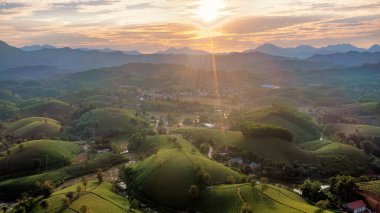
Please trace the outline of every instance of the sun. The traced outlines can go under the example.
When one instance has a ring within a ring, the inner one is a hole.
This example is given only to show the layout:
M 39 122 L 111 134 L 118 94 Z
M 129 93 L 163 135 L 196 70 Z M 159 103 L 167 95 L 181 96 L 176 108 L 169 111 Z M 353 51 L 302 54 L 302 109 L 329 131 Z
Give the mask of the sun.
M 222 0 L 200 0 L 200 6 L 198 10 L 198 16 L 203 20 L 207 22 L 211 22 L 216 20 L 216 19 L 220 17 L 220 10 L 224 8 L 225 6 L 224 1 Z

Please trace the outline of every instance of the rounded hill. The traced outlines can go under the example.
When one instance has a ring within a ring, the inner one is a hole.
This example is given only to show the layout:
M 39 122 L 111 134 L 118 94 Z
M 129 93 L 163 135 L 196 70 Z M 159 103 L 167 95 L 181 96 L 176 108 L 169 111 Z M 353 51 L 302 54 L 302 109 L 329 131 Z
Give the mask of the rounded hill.
M 75 110 L 75 107 L 65 102 L 53 99 L 31 99 L 20 104 L 19 106 L 21 109 L 21 114 L 25 116 L 36 116 L 47 117 L 55 119 L 61 121 L 66 121 L 71 115 Z
M 132 112 L 128 110 L 116 108 L 100 108 L 89 111 L 83 114 L 73 128 L 79 134 L 88 127 L 92 127 L 94 130 L 94 134 L 104 136 L 108 136 L 122 134 L 130 134 L 135 132 L 143 128 L 148 128 L 148 123 L 142 118 L 137 116 Z
M 187 209 L 191 202 L 191 198 L 188 192 L 191 185 L 196 185 L 200 190 L 210 185 L 223 184 L 229 176 L 237 180 L 240 180 L 241 175 L 227 167 L 214 161 L 210 160 L 195 150 L 191 152 L 186 152 L 181 149 L 173 149 L 162 149 L 156 154 L 146 159 L 132 168 L 135 174 L 135 182 L 134 191 L 139 198 L 155 205 L 179 209 Z
M 9 124 L 7 127 L 8 134 L 10 134 L 20 138 L 33 139 L 45 137 L 52 138 L 59 136 L 62 127 L 59 121 L 53 119 L 41 117 L 28 117 L 30 118 L 26 118 L 15 121 Z
M 28 173 L 40 170 L 45 169 L 55 168 L 63 166 L 69 163 L 80 151 L 80 146 L 74 143 L 65 141 L 45 140 L 35 140 L 22 143 L 9 149 L 9 154 L 3 153 L 4 157 L 0 158 L 0 170 L 3 172 L 0 174 L 5 174 L 10 173 L 14 174 L 21 173 Z

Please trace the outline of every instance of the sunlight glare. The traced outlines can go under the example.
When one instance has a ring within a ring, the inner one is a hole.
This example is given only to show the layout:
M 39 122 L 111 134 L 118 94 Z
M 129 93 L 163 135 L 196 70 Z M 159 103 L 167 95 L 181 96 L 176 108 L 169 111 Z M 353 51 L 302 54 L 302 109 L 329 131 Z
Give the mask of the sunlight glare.
M 198 16 L 202 19 L 207 22 L 210 22 L 216 20 L 220 15 L 220 10 L 224 8 L 225 6 L 224 1 L 222 0 L 201 0 L 200 2 L 200 6 L 198 12 Z

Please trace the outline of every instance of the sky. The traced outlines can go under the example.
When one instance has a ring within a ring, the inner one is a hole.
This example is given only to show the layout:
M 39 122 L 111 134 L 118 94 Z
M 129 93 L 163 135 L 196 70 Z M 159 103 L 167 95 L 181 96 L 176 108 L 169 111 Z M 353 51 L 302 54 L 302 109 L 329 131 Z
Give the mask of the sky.
M 149 53 L 173 47 L 182 47 L 186 46 L 191 48 L 217 52 L 225 52 L 238 51 L 254 48 L 264 43 L 270 43 L 285 47 L 289 47 L 306 44 L 318 47 L 334 44 L 350 43 L 360 47 L 367 47 L 380 42 L 380 0 L 0 0 L 0 40 L 18 47 L 34 44 L 48 44 L 60 47 L 110 48 L 120 50 L 138 50 L 145 53 Z

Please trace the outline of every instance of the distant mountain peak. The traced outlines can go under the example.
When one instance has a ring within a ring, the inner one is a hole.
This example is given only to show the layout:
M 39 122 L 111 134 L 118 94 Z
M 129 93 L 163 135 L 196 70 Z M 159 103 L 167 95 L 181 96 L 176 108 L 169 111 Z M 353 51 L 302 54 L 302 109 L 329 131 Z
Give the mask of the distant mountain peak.
M 318 48 L 308 45 L 302 45 L 295 47 L 290 47 L 286 48 L 277 46 L 269 43 L 264 44 L 257 47 L 257 48 L 245 51 L 245 53 L 250 52 L 260 52 L 271 55 L 276 56 L 290 57 L 304 59 L 315 55 L 322 54 L 320 55 L 339 53 L 344 53 L 352 51 L 356 52 L 360 52 L 371 51 L 377 50 L 377 46 L 372 49 L 365 49 L 356 47 L 351 44 L 343 44 L 329 45 L 324 47 Z
M 160 51 L 155 53 L 156 54 L 170 54 L 174 55 L 176 54 L 193 55 L 206 55 L 210 54 L 209 52 L 201 50 L 198 50 L 192 49 L 188 47 L 172 47 L 164 51 Z
M 55 49 L 57 48 L 51 45 L 44 44 L 42 45 L 32 45 L 26 46 L 19 48 L 22 49 L 24 51 L 30 52 L 31 51 L 35 51 L 45 49 Z

